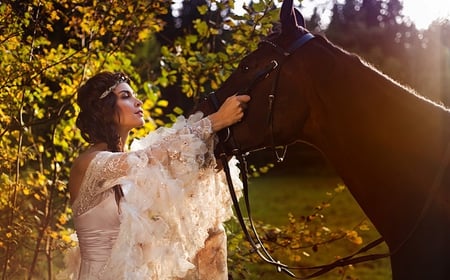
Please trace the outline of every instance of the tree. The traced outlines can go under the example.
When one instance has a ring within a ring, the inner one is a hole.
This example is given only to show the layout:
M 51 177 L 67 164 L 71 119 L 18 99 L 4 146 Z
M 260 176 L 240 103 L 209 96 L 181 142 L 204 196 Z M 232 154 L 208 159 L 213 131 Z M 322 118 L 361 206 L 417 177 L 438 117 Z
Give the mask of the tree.
M 450 43 L 448 39 L 450 34 L 450 20 L 436 21 L 426 30 L 421 33 L 421 40 L 415 45 L 411 47 L 409 59 L 410 65 L 407 71 L 411 80 L 410 85 L 420 93 L 446 105 L 450 104 Z
M 402 15 L 403 6 L 400 0 L 365 0 L 361 1 L 347 0 L 343 4 L 335 3 L 333 7 L 331 21 L 326 32 L 327 37 L 333 42 L 352 52 L 356 53 L 390 76 L 402 83 L 415 88 L 421 93 L 437 101 L 444 101 L 445 94 L 437 84 L 447 83 L 443 76 L 437 82 L 433 76 L 437 71 L 445 76 L 445 67 L 440 69 L 436 60 L 427 60 L 431 53 L 433 58 L 439 57 L 442 62 L 448 61 L 448 55 L 437 37 L 440 31 L 434 32 L 440 24 L 438 24 L 426 31 L 419 31 L 412 22 Z
M 53 258 L 57 248 L 63 247 L 70 242 L 68 195 L 66 185 L 70 163 L 84 144 L 74 124 L 77 107 L 74 103 L 77 88 L 87 77 L 101 70 L 126 71 L 138 85 L 143 82 L 131 66 L 132 55 L 128 53 L 135 43 L 144 40 L 151 34 L 160 30 L 162 23 L 156 18 L 156 14 L 166 13 L 166 9 L 160 6 L 159 1 L 62 1 L 28 1 L 1 1 L 0 6 L 0 50 L 2 75 L 0 79 L 0 133 L 2 137 L 1 144 L 0 182 L 2 187 L 0 213 L 2 224 L 0 231 L 0 243 L 2 270 L 2 279 L 44 278 L 51 279 L 53 274 Z M 144 106 L 149 110 L 155 104 L 156 98 L 148 98 Z M 145 94 L 152 97 L 150 90 L 144 87 Z M 150 122 L 147 129 L 151 129 Z

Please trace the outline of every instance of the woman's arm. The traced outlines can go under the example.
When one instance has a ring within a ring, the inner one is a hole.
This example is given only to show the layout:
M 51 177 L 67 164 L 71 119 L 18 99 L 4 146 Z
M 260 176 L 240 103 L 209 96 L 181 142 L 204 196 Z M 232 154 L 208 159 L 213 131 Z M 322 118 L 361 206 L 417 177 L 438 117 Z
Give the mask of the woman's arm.
M 195 122 L 191 122 L 184 120 L 175 123 L 172 128 L 161 128 L 151 133 L 137 145 L 137 150 L 130 152 L 111 152 L 105 151 L 93 153 L 79 163 L 80 168 L 74 169 L 78 174 L 72 178 L 78 178 L 78 187 L 71 191 L 73 199 L 73 209 L 81 202 L 80 210 L 84 211 L 102 200 L 103 194 L 117 184 L 129 174 L 130 167 L 144 168 L 157 165 L 171 173 L 176 177 L 183 176 L 183 172 L 191 172 L 185 167 L 194 166 L 201 166 L 210 162 L 214 148 L 212 134 L 239 121 L 243 116 L 246 103 L 251 99 L 246 95 L 228 97 L 217 112 Z M 181 166 L 185 166 L 184 170 Z
M 250 100 L 250 96 L 246 95 L 234 95 L 227 98 L 218 111 L 208 116 L 211 121 L 213 132 L 217 132 L 224 128 L 228 127 L 241 120 L 244 114 L 244 110 L 247 104 Z

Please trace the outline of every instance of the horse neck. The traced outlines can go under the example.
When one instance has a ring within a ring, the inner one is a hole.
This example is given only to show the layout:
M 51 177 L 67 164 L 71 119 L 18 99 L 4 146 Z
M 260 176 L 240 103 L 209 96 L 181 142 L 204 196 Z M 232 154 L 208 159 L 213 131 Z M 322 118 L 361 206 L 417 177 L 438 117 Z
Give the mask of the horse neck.
M 385 224 L 386 217 L 392 216 L 409 228 L 414 221 L 403 218 L 403 211 L 398 211 L 401 201 L 407 200 L 408 205 L 417 205 L 417 209 L 405 208 L 418 215 L 439 167 L 448 141 L 449 114 L 445 109 L 413 93 L 352 56 L 334 48 L 328 48 L 326 53 L 307 54 L 311 57 L 323 57 L 333 55 L 334 69 L 330 72 L 326 82 L 315 83 L 316 94 L 309 97 L 311 117 L 305 131 L 306 137 L 324 153 L 367 214 L 377 226 L 386 235 L 396 239 L 389 225 Z
M 329 154 L 350 154 L 352 149 L 357 151 L 353 158 L 372 156 L 366 160 L 373 160 L 387 158 L 398 154 L 404 157 L 420 157 L 424 164 L 431 164 L 436 161 L 436 157 L 443 154 L 448 142 L 449 113 L 446 109 L 416 94 L 402 86 L 373 68 L 363 63 L 357 58 L 334 48 L 333 50 L 334 69 L 328 73 L 328 77 L 316 83 L 314 93 L 309 96 L 308 101 L 310 103 L 312 130 L 310 137 L 314 143 Z M 369 152 L 375 149 L 383 151 L 393 150 L 386 154 Z M 324 57 L 323 52 L 316 55 Z M 316 73 L 325 73 L 322 69 Z

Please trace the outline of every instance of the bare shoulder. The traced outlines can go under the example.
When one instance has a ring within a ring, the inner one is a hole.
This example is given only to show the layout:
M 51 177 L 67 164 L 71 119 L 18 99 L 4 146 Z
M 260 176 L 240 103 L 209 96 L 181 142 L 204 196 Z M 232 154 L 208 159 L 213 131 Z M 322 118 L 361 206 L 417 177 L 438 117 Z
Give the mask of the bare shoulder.
M 72 165 L 69 180 L 69 184 L 70 198 L 72 204 L 78 196 L 79 190 L 83 179 L 85 174 L 88 167 L 91 162 L 100 151 L 87 150 L 79 155 L 75 160 Z

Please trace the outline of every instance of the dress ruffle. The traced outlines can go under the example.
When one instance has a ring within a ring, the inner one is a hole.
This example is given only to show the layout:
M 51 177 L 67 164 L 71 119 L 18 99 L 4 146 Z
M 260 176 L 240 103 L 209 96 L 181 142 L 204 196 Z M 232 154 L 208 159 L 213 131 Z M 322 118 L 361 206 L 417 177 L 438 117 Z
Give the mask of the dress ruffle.
M 121 219 L 120 230 L 109 261 L 104 270 L 100 279 L 172 279 L 183 278 L 188 271 L 195 268 L 193 261 L 198 251 L 204 247 L 205 241 L 209 236 L 208 231 L 220 229 L 223 222 L 233 217 L 232 204 L 224 174 L 217 171 L 214 156 L 214 136 L 207 140 L 199 138 L 195 133 L 178 134 L 179 130 L 198 121 L 202 115 L 195 115 L 186 120 L 181 116 L 172 128 L 161 128 L 142 139 L 133 142 L 131 150 L 140 150 L 149 147 L 156 152 L 161 151 L 161 146 L 166 149 L 167 157 L 148 158 L 146 154 L 134 153 L 128 157 L 129 174 L 120 180 L 125 196 L 120 205 Z M 239 194 L 242 187 L 236 160 L 232 158 L 229 163 L 235 187 Z

